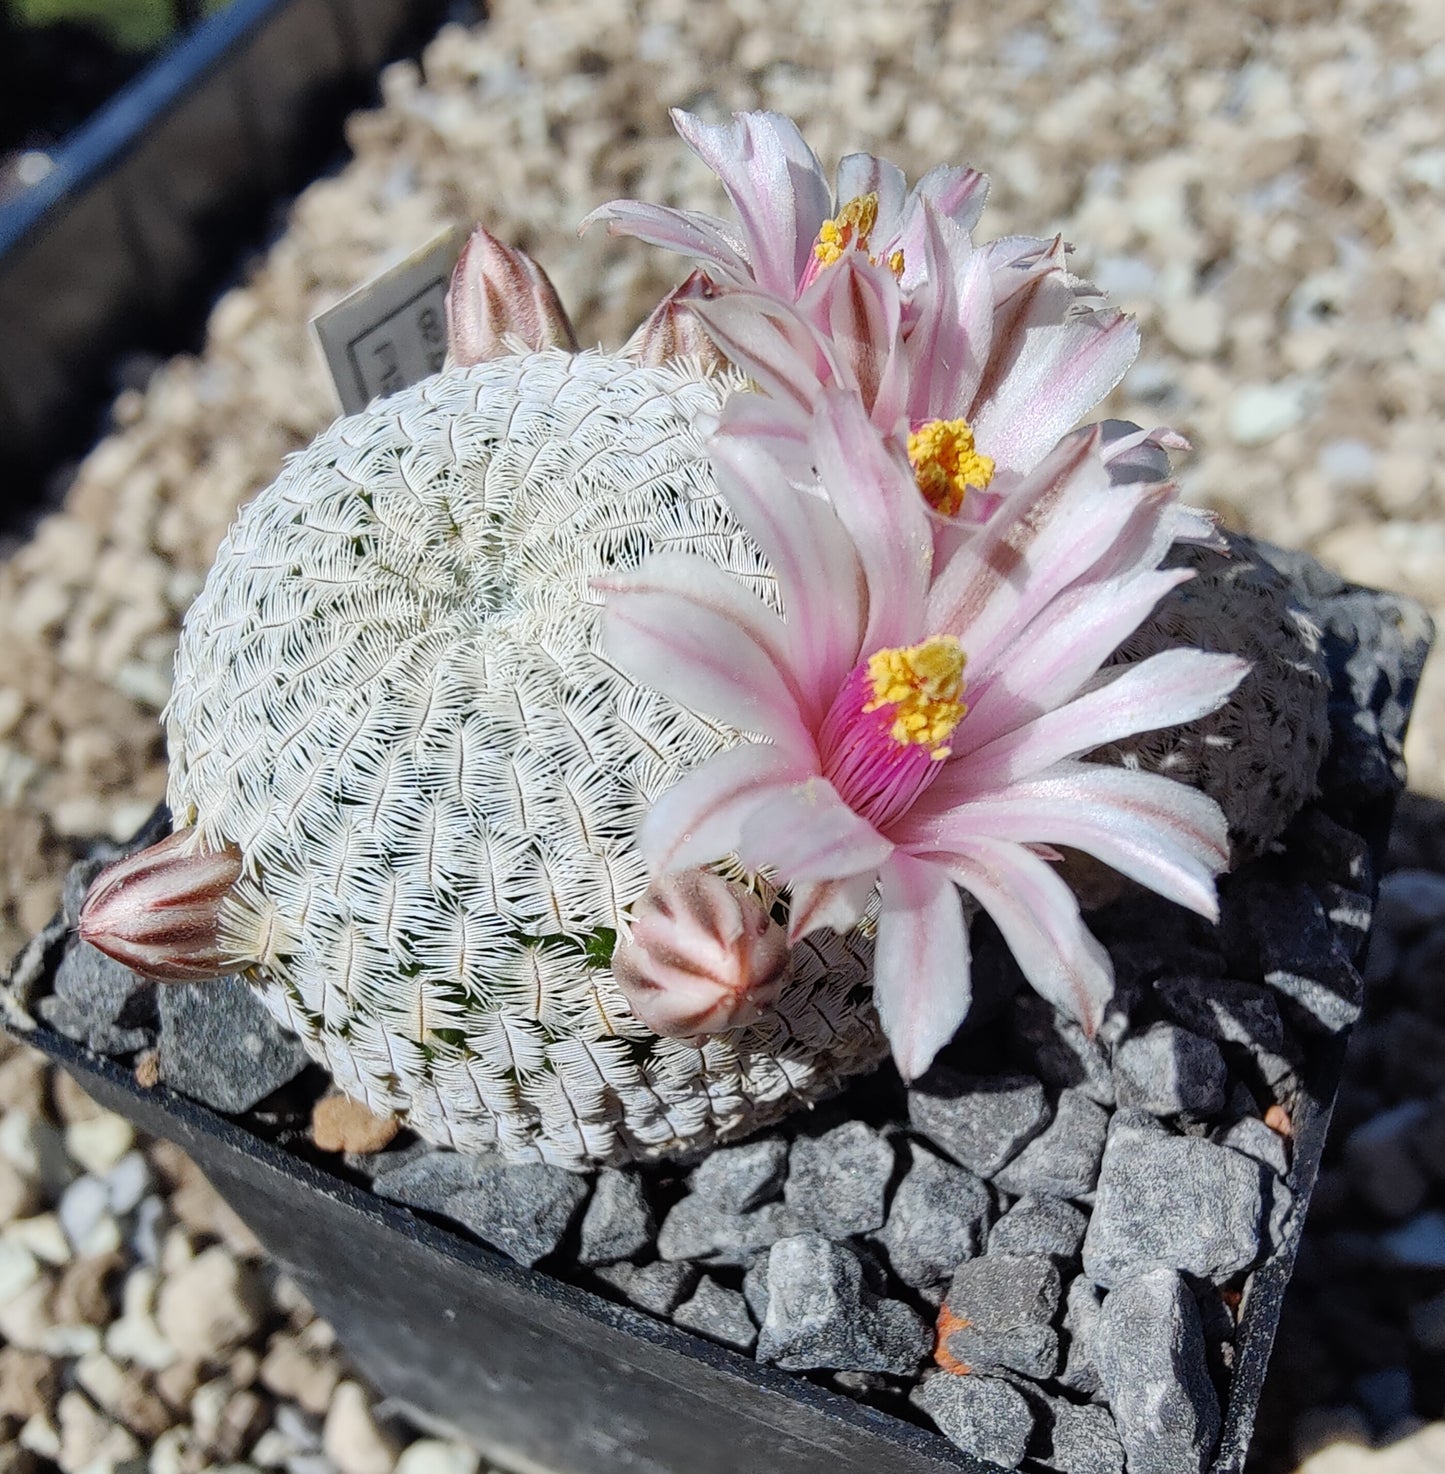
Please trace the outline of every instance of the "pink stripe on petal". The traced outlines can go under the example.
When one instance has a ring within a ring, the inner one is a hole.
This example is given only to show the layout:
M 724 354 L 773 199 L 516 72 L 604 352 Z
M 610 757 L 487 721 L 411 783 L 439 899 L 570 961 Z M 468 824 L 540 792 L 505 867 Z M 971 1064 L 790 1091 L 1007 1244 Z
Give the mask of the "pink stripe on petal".
M 856 551 L 833 507 L 821 497 L 794 489 L 765 441 L 732 433 L 726 426 L 709 444 L 720 492 L 769 562 L 781 594 L 791 662 L 798 686 L 807 698 L 806 718 L 814 729 L 822 721 L 838 688 L 857 661 L 867 610 L 866 589 Z
M 1235 656 L 1208 653 L 1193 649 L 1170 649 L 1142 661 L 1103 672 L 1107 683 L 970 753 L 944 773 L 938 782 L 954 795 L 998 789 L 1038 772 L 1054 763 L 1138 733 L 1158 730 L 1194 721 L 1220 708 L 1250 669 L 1248 662 Z
M 835 381 L 843 373 L 832 348 L 791 306 L 751 291 L 739 291 L 696 303 L 692 309 L 720 351 L 772 396 L 803 411 L 810 411 L 822 385 Z
M 868 620 L 862 648 L 866 652 L 916 641 L 923 631 L 924 604 L 932 563 L 932 535 L 922 498 L 910 472 L 890 452 L 856 397 L 836 391 L 824 394 L 816 417 L 813 449 L 822 485 L 857 547 L 867 585 L 869 604 Z
M 1139 352 L 1139 331 L 1133 320 L 1113 311 L 1064 321 L 1016 327 L 1013 353 L 1006 340 L 995 339 L 995 353 L 1007 355 L 1007 367 L 997 376 L 996 385 L 971 419 L 980 445 L 1002 466 L 1021 471 L 1031 470 L 1052 445 L 1117 384 Z
M 959 637 L 976 669 L 988 667 L 982 651 L 1018 610 L 1026 594 L 1036 593 L 1034 570 L 1044 539 L 1058 543 L 1057 524 L 1072 526 L 1089 518 L 1096 504 L 1107 505 L 1109 489 L 1107 474 L 1097 456 L 1097 435 L 1071 436 L 1039 467 L 1015 487 L 977 537 L 964 544 L 937 575 L 929 591 L 926 621 L 929 630 Z
M 989 191 L 988 177 L 969 167 L 938 165 L 928 171 L 914 187 L 913 196 L 929 200 L 938 212 L 969 232 L 977 225 L 984 209 Z
M 950 741 L 957 761 L 1002 734 L 1017 729 L 1071 698 L 1121 644 L 1135 632 L 1169 591 L 1195 577 L 1190 569 L 1172 569 L 1125 580 L 1116 579 L 1069 589 L 1040 613 L 1011 645 L 996 670 L 970 685 L 968 717 Z
M 585 217 L 578 229 L 580 234 L 599 221 L 607 224 L 609 234 L 630 236 L 659 247 L 676 251 L 708 264 L 730 280 L 750 281 L 752 273 L 745 246 L 725 222 L 702 212 L 685 211 L 628 200 L 615 200 L 602 205 Z
M 842 879 L 877 870 L 893 851 L 893 844 L 846 804 L 831 783 L 821 777 L 812 777 L 796 787 L 775 796 L 749 816 L 742 831 L 738 855 L 751 868 L 770 867 L 791 884 Z
M 812 741 L 802 721 L 787 659 L 787 635 L 781 620 L 741 584 L 706 559 L 688 554 L 664 553 L 651 555 L 636 572 L 593 581 L 593 588 L 607 595 L 601 623 L 604 654 L 635 679 L 742 732 L 755 732 L 798 753 L 812 752 Z
M 795 943 L 814 931 L 826 928 L 842 933 L 851 928 L 862 914 L 877 884 L 876 870 L 870 870 L 859 875 L 826 881 L 794 884 L 791 888 L 789 902 L 789 943 Z
M 977 837 L 949 852 L 927 855 L 989 912 L 1031 986 L 1047 1001 L 1082 1024 L 1090 1036 L 1097 1030 L 1114 987 L 1113 969 L 1108 954 L 1083 924 L 1076 898 L 1049 864 L 1020 844 Z
M 1180 782 L 1157 775 L 1072 762 L 996 795 L 971 801 L 933 822 L 910 825 L 915 843 L 932 852 L 980 837 L 1033 845 L 1058 844 L 1081 850 L 1170 900 L 1213 920 L 1218 915 L 1214 878 L 1228 861 L 1227 827 L 1221 810 L 1211 798 Z
M 961 1025 L 971 1002 L 970 952 L 961 899 L 946 871 L 929 861 L 898 853 L 883 868 L 880 879 L 880 909 L 874 967 L 875 1002 L 899 1072 L 907 1082 L 920 1076 Z
M 817 158 L 790 118 L 770 112 L 736 113 L 728 124 L 711 125 L 676 108 L 671 115 L 678 132 L 698 156 L 718 175 L 740 219 L 758 285 L 791 300 L 818 228 L 831 206 L 830 194 Z
M 745 744 L 716 755 L 688 775 L 656 801 L 638 828 L 637 845 L 653 873 L 669 873 L 714 862 L 736 853 L 744 823 L 751 813 L 809 776 L 808 768 L 781 749 L 761 744 Z

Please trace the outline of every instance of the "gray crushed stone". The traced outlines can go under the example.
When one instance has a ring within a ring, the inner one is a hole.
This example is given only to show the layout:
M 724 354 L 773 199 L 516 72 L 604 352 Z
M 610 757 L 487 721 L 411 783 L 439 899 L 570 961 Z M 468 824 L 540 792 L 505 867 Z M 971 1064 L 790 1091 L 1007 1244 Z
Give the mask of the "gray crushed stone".
M 912 1392 L 910 1400 L 930 1417 L 937 1426 L 960 1450 L 1005 1469 L 1017 1469 L 1024 1459 L 1034 1420 L 1031 1408 L 1023 1395 L 1005 1380 L 976 1374 L 963 1376 L 940 1372 L 926 1379 Z
M 256 992 L 239 977 L 231 976 L 198 984 L 169 984 L 157 990 L 160 1023 L 159 1060 L 162 1081 L 169 1087 L 226 1113 L 245 1112 L 300 1074 L 310 1061 L 300 1041 L 269 1014 Z
M 577 1259 L 580 1264 L 594 1266 L 631 1258 L 649 1249 L 655 1236 L 656 1224 L 641 1176 L 634 1171 L 604 1169 L 597 1174 L 591 1197 L 581 1221 Z
M 1017 1194 L 1036 1193 L 1067 1199 L 1082 1197 L 1095 1189 L 1110 1118 L 1109 1112 L 1080 1089 L 1064 1089 L 1057 1100 L 1051 1122 L 1016 1157 L 995 1175 L 995 1183 L 1006 1192 Z
M 1076 1404 L 1054 1399 L 1051 1406 L 1052 1420 L 1049 1465 L 1060 1474 L 1125 1474 L 1125 1454 L 1112 1416 L 1107 1408 L 1094 1404 Z
M 1186 1113 L 1209 1116 L 1223 1109 L 1228 1074 L 1221 1051 L 1215 1042 L 1178 1025 L 1159 1023 L 1123 1040 L 1115 1053 L 1116 1086 L 1119 1104 L 1166 1116 Z
M 987 1248 L 990 1256 L 997 1253 L 1015 1255 L 1048 1255 L 1066 1264 L 1078 1265 L 1089 1215 L 1069 1202 L 1047 1196 L 1024 1196 L 1017 1199 L 989 1231 Z
M 911 1164 L 894 1194 L 886 1223 L 876 1239 L 886 1252 L 894 1273 L 912 1288 L 926 1289 L 944 1282 L 962 1262 L 975 1256 L 982 1248 L 994 1199 L 985 1181 L 969 1170 L 939 1157 L 917 1142 L 911 1144 Z
M 657 1261 L 640 1266 L 625 1262 L 600 1268 L 596 1272 L 596 1278 L 621 1294 L 639 1309 L 658 1316 L 669 1316 L 691 1293 L 701 1277 L 698 1269 L 692 1264 Z
M 971 1076 L 938 1066 L 909 1091 L 909 1117 L 914 1128 L 951 1159 L 988 1179 L 1015 1157 L 1049 1122 L 1050 1110 L 1045 1091 L 1037 1078 L 1021 1075 Z
M 1283 1024 L 1275 994 L 1264 985 L 1219 978 L 1176 977 L 1157 980 L 1153 987 L 1162 1007 L 1175 1021 L 1205 1038 L 1277 1051 L 1283 1046 Z
M 532 1266 L 558 1249 L 590 1190 L 586 1177 L 542 1164 L 509 1165 L 497 1157 L 435 1152 L 375 1178 L 373 1188 L 380 1196 L 449 1218 L 521 1264 Z
M 773 1246 L 768 1257 L 767 1304 L 757 1347 L 757 1358 L 789 1370 L 828 1369 L 915 1374 L 927 1355 L 931 1338 L 925 1323 L 907 1304 L 872 1294 L 865 1286 L 863 1264 L 848 1248 L 813 1233 L 788 1236 Z
M 818 1137 L 799 1136 L 792 1144 L 784 1199 L 800 1226 L 839 1239 L 876 1230 L 884 1225 L 886 1191 L 896 1163 L 892 1147 L 879 1133 L 862 1122 L 850 1120 Z
M 745 1213 L 778 1196 L 788 1172 L 789 1144 L 784 1138 L 770 1137 L 716 1149 L 694 1170 L 690 1182 L 692 1192 L 724 1212 L 738 1214 Z
M 751 1352 L 757 1343 L 758 1334 L 749 1313 L 749 1308 L 742 1293 L 723 1286 L 705 1275 L 691 1297 L 677 1306 L 672 1315 L 674 1324 L 745 1353 Z
M 1103 1159 L 1095 1204 L 1083 1246 L 1084 1271 L 1101 1287 L 1112 1287 L 1154 1269 L 1175 1269 L 1219 1283 L 1253 1264 L 1260 1255 L 1268 1170 L 1255 1159 L 1203 1138 L 1169 1135 L 1138 1121 L 1138 1113 L 1121 1111 L 1113 1119 Z
M 713 1264 L 745 1266 L 780 1239 L 799 1231 L 796 1217 L 784 1203 L 770 1203 L 745 1213 L 732 1213 L 693 1193 L 676 1202 L 663 1221 L 656 1244 L 660 1257 L 669 1260 L 694 1260 Z
M 1126 1454 L 1130 1474 L 1181 1474 L 1205 1469 L 1221 1426 L 1218 1399 L 1206 1365 L 1203 1337 L 1197 1307 L 1179 1274 L 1157 1270 L 1117 1287 L 1106 1297 L 1095 1328 L 1095 1350 L 1102 1379 Z
M 1058 1368 L 1059 1338 L 1052 1324 L 1061 1304 L 1062 1282 L 1058 1268 L 1049 1255 L 990 1253 L 961 1265 L 953 1276 L 945 1301 L 949 1329 L 942 1337 L 945 1350 L 957 1361 L 973 1369 L 985 1371 L 1014 1371 L 1035 1379 L 1051 1378 Z

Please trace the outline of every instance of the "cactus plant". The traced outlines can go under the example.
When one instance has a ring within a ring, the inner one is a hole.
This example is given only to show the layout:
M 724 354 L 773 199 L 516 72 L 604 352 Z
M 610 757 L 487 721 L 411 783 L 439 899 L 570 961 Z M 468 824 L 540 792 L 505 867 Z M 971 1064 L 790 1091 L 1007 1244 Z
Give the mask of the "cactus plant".
M 460 261 L 449 301 L 452 365 L 328 429 L 241 514 L 185 622 L 169 709 L 170 807 L 185 836 L 145 871 L 153 904 L 191 895 L 198 866 L 240 865 L 237 882 L 190 918 L 173 976 L 193 976 L 197 956 L 239 967 L 345 1091 L 444 1145 L 575 1168 L 695 1150 L 756 1129 L 882 1060 L 889 1044 L 906 1075 L 922 1070 L 968 1008 L 967 897 L 995 913 L 1030 982 L 1092 1026 L 1113 980 L 1053 862 L 1072 844 L 1208 915 L 1227 846 L 1217 804 L 1147 773 L 1101 780 L 1074 761 L 1104 741 L 1131 767 L 1137 733 L 1219 710 L 1244 665 L 1181 649 L 1140 660 L 1104 693 L 1098 667 L 1189 574 L 1156 570 L 1172 538 L 1209 534 L 1167 481 L 1170 433 L 1109 425 L 1048 445 L 1116 380 L 1133 353 L 1133 329 L 1065 271 L 1060 243 L 1014 241 L 975 251 L 967 235 L 983 189 L 971 171 L 933 171 L 903 207 L 897 170 L 857 155 L 841 170 L 837 218 L 824 185 L 768 223 L 734 177 L 728 189 L 750 221 L 746 243 L 712 219 L 612 209 L 611 220 L 664 222 L 650 238 L 699 250 L 721 283 L 697 272 L 663 301 L 622 353 L 580 352 L 558 298 L 537 263 L 479 231 Z M 166 923 L 109 900 L 94 907 L 87 936 L 127 958 L 165 954 Z M 785 120 L 760 114 L 691 140 L 705 152 L 776 135 L 788 192 L 803 158 Z M 692 841 L 711 821 L 698 796 L 730 766 L 760 776 L 719 844 Z M 811 809 L 758 843 L 770 783 L 793 806 L 832 783 L 847 802 Z M 900 232 L 888 253 L 870 255 L 871 196 L 844 200 L 844 179 L 875 181 Z M 759 290 L 769 227 L 789 241 L 775 301 Z M 1166 770 L 1183 733 L 1155 741 L 1143 766 Z M 1188 620 L 1222 618 L 1195 600 L 1168 632 L 1188 646 Z M 976 751 L 995 793 L 949 759 Z M 796 842 L 835 833 L 804 865 Z

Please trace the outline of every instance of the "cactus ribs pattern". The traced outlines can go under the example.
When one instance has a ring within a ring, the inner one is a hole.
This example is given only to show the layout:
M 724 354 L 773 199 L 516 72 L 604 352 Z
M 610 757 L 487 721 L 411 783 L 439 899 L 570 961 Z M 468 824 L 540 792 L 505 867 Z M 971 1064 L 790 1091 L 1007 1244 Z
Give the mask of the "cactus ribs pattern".
M 185 625 L 167 720 L 172 756 L 169 799 L 177 825 L 195 824 L 199 843 L 239 845 L 246 871 L 223 917 L 226 944 L 272 1008 L 347 1092 L 442 1144 L 575 1168 L 684 1151 L 760 1127 L 880 1060 L 885 1052 L 868 988 L 870 945 L 865 934 L 815 936 L 798 946 L 776 1012 L 698 1044 L 656 1036 L 632 1015 L 607 966 L 618 929 L 648 879 L 630 840 L 640 815 L 682 775 L 735 738 L 627 679 L 599 655 L 590 578 L 664 548 L 700 553 L 769 598 L 770 572 L 716 493 L 695 421 L 716 411 L 741 381 L 676 364 L 648 368 L 603 354 L 552 352 L 506 357 L 444 373 L 332 426 L 242 513 Z

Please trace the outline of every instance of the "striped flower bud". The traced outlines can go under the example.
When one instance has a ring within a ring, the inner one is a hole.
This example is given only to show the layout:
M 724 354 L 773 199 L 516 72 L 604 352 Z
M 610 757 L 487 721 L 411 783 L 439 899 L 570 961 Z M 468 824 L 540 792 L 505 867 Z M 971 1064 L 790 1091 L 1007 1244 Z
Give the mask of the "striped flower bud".
M 515 350 L 503 340 L 516 337 L 531 351 L 560 346 L 575 351 L 577 343 L 573 328 L 553 286 L 542 267 L 522 250 L 507 246 L 479 225 L 467 240 L 454 269 L 446 301 L 449 347 L 453 363 L 464 367 L 503 356 Z
M 220 908 L 241 874 L 241 854 L 232 844 L 218 850 L 194 850 L 190 830 L 182 830 L 105 868 L 92 885 L 79 914 L 78 931 L 81 939 L 137 973 L 158 982 L 194 982 L 220 977 L 231 970 L 220 943 Z
M 789 950 L 785 934 L 756 895 L 709 872 L 691 869 L 655 879 L 635 907 L 629 936 L 619 939 L 612 960 L 612 972 L 637 1017 L 658 1035 L 678 1037 L 715 1033 L 755 1022 L 777 999 L 788 972 Z
M 680 358 L 692 359 L 709 371 L 725 367 L 727 362 L 692 309 L 691 303 L 709 299 L 717 292 L 716 284 L 700 269 L 690 274 L 681 284 L 668 293 L 632 335 L 622 351 L 622 356 L 644 365 L 656 367 Z

